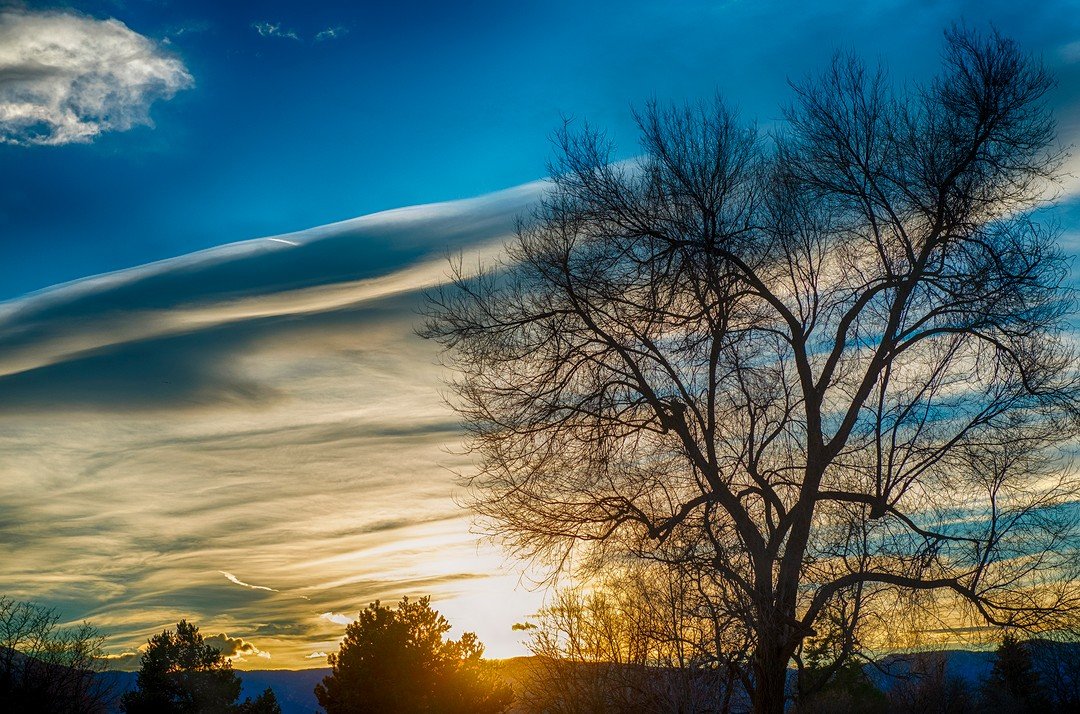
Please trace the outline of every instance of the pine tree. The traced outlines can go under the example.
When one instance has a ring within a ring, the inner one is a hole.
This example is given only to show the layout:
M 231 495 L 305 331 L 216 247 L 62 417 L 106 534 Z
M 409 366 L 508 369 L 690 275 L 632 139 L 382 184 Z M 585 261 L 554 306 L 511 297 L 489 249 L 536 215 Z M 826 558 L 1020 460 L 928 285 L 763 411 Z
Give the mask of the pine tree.
M 1000 714 L 1042 713 L 1048 710 L 1049 702 L 1041 690 L 1038 673 L 1034 669 L 1031 654 L 1027 647 L 1012 634 L 1007 632 L 996 652 L 996 658 L 991 673 L 982 688 L 982 702 L 984 709 Z
M 238 703 L 241 690 L 241 680 L 221 651 L 206 643 L 197 626 L 181 619 L 175 630 L 166 630 L 150 639 L 142 659 L 136 689 L 124 695 L 121 703 L 124 714 L 209 714 L 235 713 L 281 714 L 273 690 L 267 689 L 259 698 Z

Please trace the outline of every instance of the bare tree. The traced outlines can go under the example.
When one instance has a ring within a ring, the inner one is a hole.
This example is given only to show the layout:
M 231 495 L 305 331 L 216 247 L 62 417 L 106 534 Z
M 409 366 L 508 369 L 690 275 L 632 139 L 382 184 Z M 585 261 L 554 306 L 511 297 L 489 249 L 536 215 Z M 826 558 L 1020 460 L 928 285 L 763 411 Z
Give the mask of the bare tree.
M 98 675 L 106 668 L 101 649 L 103 638 L 96 629 L 87 623 L 71 628 L 59 628 L 59 614 L 54 610 L 0 596 L 0 698 L 6 711 L 19 713 L 94 714 L 107 711 L 114 698 L 114 692 L 108 682 Z
M 889 711 L 898 713 L 909 712 L 919 712 L 923 714 L 973 714 L 978 711 L 975 695 L 968 683 L 958 675 L 950 675 L 947 669 L 947 653 L 939 651 L 919 651 L 904 657 L 907 671 L 901 676 L 895 677 L 887 693 Z
M 752 648 L 745 679 L 757 712 L 782 712 L 788 666 L 824 611 L 842 598 L 855 603 L 848 625 L 854 632 L 864 615 L 857 604 L 876 592 L 1014 627 L 1039 628 L 1076 607 L 1074 519 L 1059 505 L 1075 496 L 1076 483 L 1059 450 L 1076 433 L 1080 395 L 1076 356 L 1064 332 L 1074 298 L 1063 286 L 1067 266 L 1051 231 L 1033 214 L 1047 199 L 1061 161 L 1044 95 L 1053 82 L 1041 65 L 1006 38 L 955 28 L 947 33 L 942 74 L 931 82 L 897 93 L 884 73 L 842 56 L 821 77 L 797 86 L 784 131 L 764 139 L 720 102 L 678 110 L 650 106 L 638 116 L 644 154 L 633 164 L 612 162 L 613 146 L 596 130 L 562 131 L 548 195 L 532 221 L 523 222 L 504 262 L 475 276 L 457 268 L 456 281 L 433 294 L 423 335 L 439 340 L 460 376 L 452 386 L 479 465 L 471 483 L 475 509 L 515 553 L 563 565 L 597 566 L 630 552 L 698 570 L 726 615 L 740 621 Z
M 527 711 L 567 714 L 610 712 L 676 712 L 719 713 L 732 711 L 732 705 L 746 702 L 735 667 L 742 652 L 730 650 L 732 643 L 717 637 L 716 622 L 691 580 L 677 577 L 670 569 L 634 562 L 588 586 L 566 587 L 556 591 L 553 601 L 531 620 L 529 648 L 533 655 L 517 705 Z

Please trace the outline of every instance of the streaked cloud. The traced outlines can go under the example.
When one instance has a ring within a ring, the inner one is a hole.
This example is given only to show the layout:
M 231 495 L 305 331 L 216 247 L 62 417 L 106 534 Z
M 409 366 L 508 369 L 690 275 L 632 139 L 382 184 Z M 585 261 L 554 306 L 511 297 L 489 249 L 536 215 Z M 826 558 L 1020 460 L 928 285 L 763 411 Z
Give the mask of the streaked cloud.
M 105 668 L 109 670 L 130 671 L 136 670 L 140 667 L 142 656 L 148 646 L 144 643 L 138 650 L 104 654 L 101 658 L 104 662 Z
M 193 85 L 193 79 L 179 58 L 166 54 L 157 44 L 114 19 L 100 20 L 71 12 L 33 12 L 17 9 L 0 10 L 0 142 L 25 145 L 53 145 L 90 142 L 103 132 L 128 130 L 135 126 L 151 124 L 149 109 L 153 102 L 172 98 L 176 93 Z
M 470 263 L 495 252 L 544 189 L 541 183 L 476 199 L 392 211 L 266 240 L 246 241 L 175 259 L 67 284 L 0 305 L 0 548 L 17 550 L 19 556 L 0 558 L 0 592 L 58 607 L 72 622 L 88 618 L 110 635 L 109 651 L 124 655 L 184 616 L 207 632 L 226 633 L 274 656 L 269 662 L 252 652 L 238 654 L 238 667 L 300 667 L 321 664 L 310 653 L 335 651 L 349 618 L 373 600 L 427 595 L 458 629 L 476 631 L 495 657 L 520 653 L 511 625 L 536 609 L 538 595 L 523 590 L 501 555 L 471 534 L 469 517 L 454 502 L 454 472 L 468 472 L 469 460 L 452 452 L 461 437 L 453 415 L 441 401 L 434 347 L 413 335 L 422 289 L 445 278 L 445 253 L 462 250 Z M 118 660 L 119 666 L 137 666 L 133 656 Z
M 141 267 L 66 284 L 0 306 L 0 411 L 79 406 L 112 409 L 145 409 L 160 406 L 198 407 L 218 397 L 225 402 L 268 404 L 282 396 L 275 381 L 255 380 L 228 355 L 247 350 L 267 334 L 317 333 L 351 328 L 349 323 L 369 321 L 362 313 L 376 304 L 414 300 L 419 290 L 446 277 L 445 251 L 471 246 L 482 256 L 496 252 L 512 230 L 514 220 L 539 194 L 543 185 L 538 183 L 468 201 L 390 211 L 282 237 L 247 241 Z

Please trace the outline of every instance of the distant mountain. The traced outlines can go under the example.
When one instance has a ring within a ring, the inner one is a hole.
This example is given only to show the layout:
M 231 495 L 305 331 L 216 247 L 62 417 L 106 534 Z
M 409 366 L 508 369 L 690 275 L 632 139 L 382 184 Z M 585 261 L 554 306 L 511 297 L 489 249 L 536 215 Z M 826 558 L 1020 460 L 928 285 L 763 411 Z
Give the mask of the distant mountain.
M 865 666 L 865 670 L 876 686 L 886 691 L 896 683 L 944 660 L 944 672 L 947 677 L 960 679 L 973 688 L 978 688 L 991 672 L 996 656 L 994 651 L 941 650 L 923 652 L 915 654 L 893 654 Z M 1073 681 L 1080 673 L 1080 642 L 1059 642 L 1033 638 L 1025 643 L 1032 657 L 1033 664 L 1046 686 L 1066 686 L 1080 688 L 1080 682 Z
M 243 671 L 239 672 L 242 680 L 242 699 L 248 697 L 255 698 L 268 687 L 273 689 L 284 714 L 312 714 L 320 710 L 314 692 L 316 684 L 329 674 L 330 668 L 301 670 L 273 670 Z
M 871 664 L 865 665 L 864 670 L 878 688 L 887 691 L 897 682 L 908 678 L 913 675 L 923 674 L 922 669 L 944 660 L 944 672 L 947 677 L 955 677 L 976 688 L 991 672 L 995 657 L 994 651 L 942 650 L 922 652 L 915 654 L 899 654 L 889 655 Z
M 242 681 L 241 700 L 249 697 L 253 699 L 269 687 L 273 690 L 284 714 L 311 714 L 320 711 L 314 693 L 315 685 L 330 672 L 328 668 L 301 670 L 260 670 L 246 671 L 236 670 Z M 100 674 L 114 687 L 117 700 L 124 692 L 136 688 L 137 672 L 111 671 Z

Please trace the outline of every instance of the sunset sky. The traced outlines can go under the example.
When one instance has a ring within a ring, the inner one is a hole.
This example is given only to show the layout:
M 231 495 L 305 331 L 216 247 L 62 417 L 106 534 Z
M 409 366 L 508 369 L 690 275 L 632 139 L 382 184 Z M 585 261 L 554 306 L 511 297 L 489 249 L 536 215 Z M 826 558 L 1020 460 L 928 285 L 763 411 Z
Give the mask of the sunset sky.
M 542 192 L 551 132 L 568 116 L 609 128 L 625 159 L 637 153 L 629 107 L 647 100 L 680 101 L 722 94 L 765 130 L 779 125 L 788 83 L 822 67 L 838 48 L 888 63 L 896 82 L 927 77 L 938 66 L 942 29 L 956 19 L 981 28 L 991 23 L 1043 58 L 1059 80 L 1052 97 L 1063 145 L 1080 142 L 1080 1 L 1037 2 L 594 2 L 328 3 L 115 0 L 75 3 L 0 3 L 0 557 L 0 594 L 57 607 L 67 621 L 88 619 L 109 635 L 108 650 L 132 663 L 139 643 L 185 616 L 202 626 L 247 668 L 321 667 L 351 618 L 370 601 L 428 594 L 459 631 L 475 629 L 494 658 L 524 653 L 512 624 L 531 614 L 544 598 L 518 564 L 470 533 L 470 516 L 457 505 L 454 473 L 469 473 L 453 414 L 443 405 L 435 349 L 413 335 L 422 289 L 444 279 L 447 251 L 462 251 L 471 261 L 497 251 Z M 1055 212 L 1067 250 L 1080 254 L 1080 181 L 1072 177 Z

